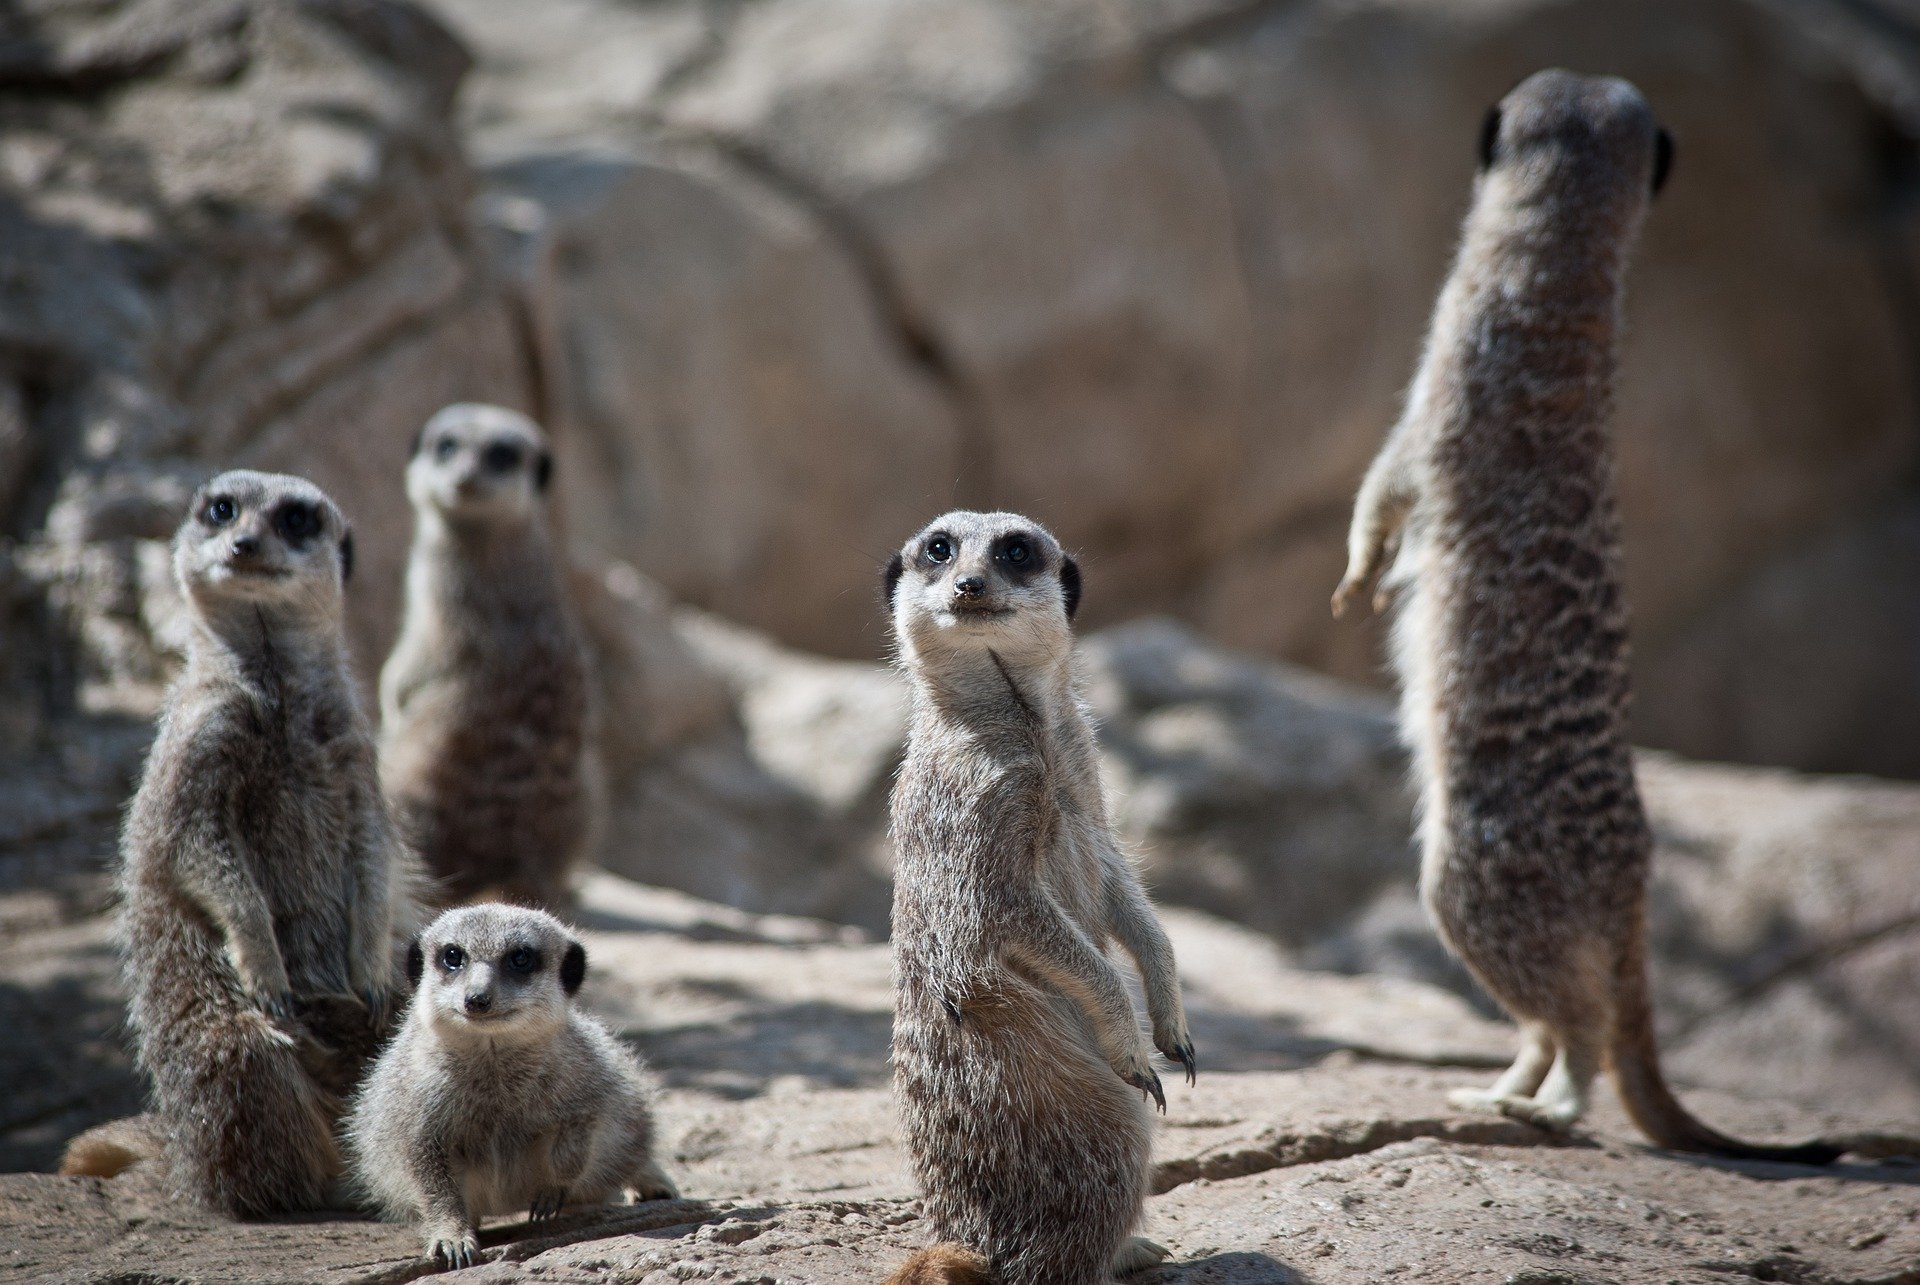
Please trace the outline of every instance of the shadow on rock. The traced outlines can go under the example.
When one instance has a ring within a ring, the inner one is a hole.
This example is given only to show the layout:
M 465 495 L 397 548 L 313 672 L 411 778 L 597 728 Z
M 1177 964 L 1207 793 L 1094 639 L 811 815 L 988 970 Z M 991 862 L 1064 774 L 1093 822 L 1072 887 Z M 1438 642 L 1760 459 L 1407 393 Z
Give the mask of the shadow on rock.
M 1164 1266 L 1137 1279 L 1159 1285 L 1181 1282 L 1187 1285 L 1306 1285 L 1309 1278 L 1266 1254 L 1253 1252 L 1230 1252 Z
M 883 1012 L 862 1011 L 817 1001 L 762 1006 L 709 1023 L 638 1030 L 628 1033 L 645 1052 L 649 1063 L 670 1089 L 694 1088 L 736 1101 L 759 1095 L 774 1080 L 800 1076 L 822 1087 L 848 1088 L 886 1085 L 891 1016 Z

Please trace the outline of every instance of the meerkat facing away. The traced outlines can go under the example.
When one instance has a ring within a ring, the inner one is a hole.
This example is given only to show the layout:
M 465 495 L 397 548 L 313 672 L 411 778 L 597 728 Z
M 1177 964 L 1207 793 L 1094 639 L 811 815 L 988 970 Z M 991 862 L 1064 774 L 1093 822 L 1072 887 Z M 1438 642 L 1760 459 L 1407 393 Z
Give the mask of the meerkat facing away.
M 369 1075 L 353 1107 L 346 1134 L 359 1186 L 388 1216 L 421 1223 L 429 1255 L 454 1268 L 476 1261 L 478 1218 L 525 1209 L 536 1223 L 555 1217 L 565 1205 L 601 1203 L 624 1191 L 641 1201 L 679 1194 L 653 1158 L 652 1089 L 637 1058 L 601 1025 L 571 1003 L 585 974 L 586 951 L 555 918 L 538 910 L 507 905 L 481 905 L 448 911 L 428 927 L 408 953 L 407 971 L 417 990 L 399 1032 Z
M 1158 1262 L 1166 1251 L 1130 1234 L 1140 1220 L 1147 1188 L 1151 1121 L 1143 1100 L 1165 1101 L 1128 992 L 1104 950 L 1115 939 L 1139 965 L 1156 1047 L 1193 1075 L 1195 1063 L 1169 941 L 1111 830 L 1090 723 L 1077 690 L 1070 624 L 1081 591 L 1078 568 L 1046 530 L 1017 514 L 954 512 L 935 520 L 890 560 L 885 583 L 901 665 L 911 681 L 912 713 L 906 757 L 893 791 L 891 818 L 897 854 L 892 932 L 896 994 L 892 1050 L 895 1092 L 909 1150 L 938 1245 L 914 1256 L 890 1278 L 897 1285 L 994 1279 L 1004 1285 L 1090 1285 Z
M 1567 1128 L 1585 1112 L 1591 1079 L 1609 1063 L 1631 1117 L 1659 1146 L 1740 1157 L 1826 1162 L 1840 1152 L 1823 1144 L 1766 1148 L 1736 1141 L 1701 1124 L 1673 1097 L 1660 1071 L 1649 993 L 1644 904 L 1653 842 L 1627 744 L 1628 642 L 1609 429 L 1624 271 L 1645 214 L 1670 165 L 1672 142 L 1631 83 L 1551 70 L 1531 76 L 1491 110 L 1481 137 L 1481 171 L 1454 268 L 1442 292 L 1404 413 L 1363 481 L 1352 520 L 1349 569 L 1334 597 L 1335 613 L 1377 577 L 1397 541 L 1397 554 L 1377 599 L 1397 597 L 1392 650 L 1402 689 L 1401 718 L 1421 782 L 1422 895 L 1445 943 L 1522 1026 L 1522 1052 L 1490 1090 L 1454 1096 L 1548 1127 Z
M 439 411 L 423 428 L 407 468 L 407 490 L 416 512 L 401 632 L 381 675 L 381 756 L 384 783 L 404 834 L 418 849 L 450 902 L 487 896 L 556 909 L 569 900 L 568 876 L 594 842 L 598 792 L 591 740 L 587 660 L 543 509 L 552 462 L 546 436 L 526 415 L 490 405 L 456 404 Z
M 393 831 L 379 788 L 372 735 L 356 697 L 342 629 L 343 586 L 351 568 L 351 540 L 339 509 L 317 487 L 299 478 L 234 470 L 201 487 L 174 543 L 174 569 L 192 618 L 185 668 L 172 687 L 122 836 L 122 940 L 139 1064 L 153 1080 L 154 1102 L 154 1132 L 160 1136 L 172 1181 L 184 1194 L 225 1213 L 246 1216 L 320 1207 L 335 1200 L 343 1166 L 334 1135 L 342 1104 L 385 1030 L 398 934 L 411 932 L 414 865 Z

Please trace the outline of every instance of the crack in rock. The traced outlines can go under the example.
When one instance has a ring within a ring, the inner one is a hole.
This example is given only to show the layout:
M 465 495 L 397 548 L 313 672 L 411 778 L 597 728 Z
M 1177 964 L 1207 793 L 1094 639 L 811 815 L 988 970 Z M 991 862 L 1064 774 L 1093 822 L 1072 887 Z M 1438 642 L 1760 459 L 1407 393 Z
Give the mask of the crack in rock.
M 1417 1118 L 1413 1119 L 1348 1121 L 1306 1132 L 1267 1129 L 1256 1139 L 1226 1143 L 1197 1156 L 1166 1160 L 1154 1167 L 1152 1192 L 1158 1195 L 1199 1179 L 1222 1180 L 1245 1177 L 1276 1169 L 1339 1160 L 1374 1151 L 1396 1143 L 1425 1138 L 1467 1145 L 1528 1146 L 1586 1145 L 1578 1139 L 1559 1137 L 1529 1125 L 1502 1118 L 1472 1119 Z

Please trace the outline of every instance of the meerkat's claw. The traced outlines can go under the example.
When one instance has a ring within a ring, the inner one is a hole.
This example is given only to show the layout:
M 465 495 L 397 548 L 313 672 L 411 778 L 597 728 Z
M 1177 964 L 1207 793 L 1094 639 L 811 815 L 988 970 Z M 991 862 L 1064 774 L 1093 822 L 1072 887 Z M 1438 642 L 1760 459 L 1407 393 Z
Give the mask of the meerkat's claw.
M 436 1237 L 430 1243 L 430 1255 L 446 1270 L 457 1270 L 475 1265 L 479 1257 L 479 1248 L 476 1235 L 470 1231 L 452 1235 Z
M 1134 1073 L 1123 1077 L 1129 1084 L 1142 1092 L 1143 1096 L 1152 1099 L 1163 1114 L 1167 1110 L 1163 1087 L 1159 1076 L 1149 1069 L 1142 1073 Z
M 1495 1097 L 1490 1104 L 1503 1115 L 1552 1133 L 1563 1134 L 1569 1132 L 1578 1119 L 1578 1113 L 1569 1109 L 1547 1106 L 1532 1098 L 1509 1096 Z
M 1173 1058 L 1184 1067 L 1188 1085 L 1192 1088 L 1197 1082 L 1197 1061 L 1194 1047 L 1190 1039 L 1176 1049 Z
M 530 1222 L 539 1223 L 549 1221 L 559 1216 L 566 1202 L 568 1190 L 565 1186 L 557 1185 L 545 1188 L 536 1193 L 530 1207 L 528 1217 Z
M 1342 618 L 1352 601 L 1358 595 L 1361 587 L 1359 579 L 1349 573 L 1339 584 L 1331 597 L 1331 611 L 1335 618 Z

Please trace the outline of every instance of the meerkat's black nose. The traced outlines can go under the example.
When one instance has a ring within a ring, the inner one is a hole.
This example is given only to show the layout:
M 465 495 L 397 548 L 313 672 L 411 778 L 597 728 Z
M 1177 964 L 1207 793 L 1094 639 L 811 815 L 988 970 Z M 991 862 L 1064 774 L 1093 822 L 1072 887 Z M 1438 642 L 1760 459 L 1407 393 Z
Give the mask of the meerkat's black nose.
M 260 542 L 257 536 L 251 535 L 237 535 L 231 542 L 231 550 L 233 554 L 241 556 L 249 556 L 259 552 Z
M 956 580 L 954 584 L 954 592 L 957 597 L 971 598 L 979 596 L 985 590 L 985 583 L 983 577 L 969 576 Z
M 492 995 L 487 992 L 469 992 L 465 997 L 464 1001 L 465 1009 L 470 1012 L 486 1012 L 491 1009 L 493 1001 Z

